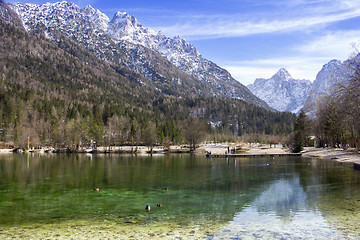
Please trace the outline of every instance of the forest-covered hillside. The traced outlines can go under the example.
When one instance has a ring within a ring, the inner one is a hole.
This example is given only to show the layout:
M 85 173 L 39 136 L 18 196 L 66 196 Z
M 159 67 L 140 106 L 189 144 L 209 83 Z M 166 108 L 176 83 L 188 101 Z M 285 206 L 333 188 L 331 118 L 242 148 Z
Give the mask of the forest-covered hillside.
M 118 144 L 136 144 L 172 142 L 186 142 L 186 129 L 195 122 L 214 139 L 214 132 L 232 136 L 240 136 L 244 134 L 274 134 L 287 135 L 292 131 L 295 115 L 288 113 L 271 112 L 240 100 L 225 98 L 184 96 L 178 97 L 161 92 L 142 76 L 123 67 L 111 65 L 101 60 L 84 48 L 68 39 L 56 45 L 43 37 L 29 34 L 20 26 L 0 19 L 0 121 L 1 141 L 16 147 L 25 147 L 29 137 L 31 146 L 49 146 L 75 148 L 81 146 L 88 146 L 95 141 L 97 145 Z

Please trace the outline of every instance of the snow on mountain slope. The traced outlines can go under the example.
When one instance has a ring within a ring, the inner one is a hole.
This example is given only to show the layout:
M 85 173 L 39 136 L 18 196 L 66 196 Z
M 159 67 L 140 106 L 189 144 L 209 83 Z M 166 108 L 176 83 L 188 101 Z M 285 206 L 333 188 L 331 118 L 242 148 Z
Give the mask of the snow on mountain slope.
M 76 34 L 76 30 L 84 27 L 84 22 L 87 26 L 88 24 L 87 29 L 92 29 L 93 31 L 106 30 L 109 20 L 107 16 L 99 11 L 94 9 L 90 6 L 82 9 L 77 6 L 77 5 L 63 1 L 64 2 L 53 3 L 55 4 L 47 3 L 42 5 L 30 4 L 20 4 L 18 3 L 14 5 L 15 8 L 22 20 L 27 31 L 31 31 L 37 24 L 44 24 L 48 28 L 55 27 L 65 31 L 71 34 Z
M 303 108 L 312 115 L 316 107 L 316 102 L 318 97 L 329 92 L 336 87 L 336 82 L 346 81 L 349 76 L 349 70 L 347 67 L 347 62 L 342 62 L 338 60 L 332 60 L 323 66 L 317 75 L 316 78 L 312 83 L 306 80 L 299 80 L 293 79 L 286 69 L 280 69 L 274 76 L 269 79 L 256 79 L 254 83 L 249 85 L 248 88 L 257 96 L 267 102 L 270 107 L 280 111 L 289 111 L 294 113 L 298 113 Z
M 107 34 L 118 42 L 126 41 L 137 45 L 141 45 L 160 53 L 165 58 L 166 58 L 178 68 L 188 74 L 196 78 L 205 83 L 209 84 L 216 89 L 229 97 L 241 99 L 266 107 L 243 85 L 232 77 L 226 70 L 221 68 L 212 62 L 204 59 L 195 47 L 191 44 L 187 42 L 179 36 L 172 38 L 167 37 L 160 32 L 156 32 L 152 29 L 143 27 L 134 16 L 131 16 L 125 12 L 123 13 L 117 12 L 109 24 Z M 215 90 L 212 94 L 216 95 Z
M 317 75 L 312 85 L 312 87 L 308 97 L 305 103 L 305 110 L 313 115 L 313 111 L 315 110 L 316 106 L 316 101 L 318 97 L 324 94 L 328 93 L 335 87 L 337 82 L 343 81 L 347 79 L 348 77 L 346 62 L 342 62 L 338 60 L 334 59 L 326 64 L 324 64 L 322 68 Z
M 179 37 L 170 38 L 149 28 L 143 27 L 134 16 L 119 12 L 110 20 L 106 15 L 91 7 L 81 8 L 74 4 L 65 1 L 52 4 L 48 3 L 42 5 L 28 4 L 14 4 L 13 6 L 21 18 L 25 28 L 29 32 L 43 31 L 46 37 L 58 44 L 61 40 L 58 33 L 64 34 L 70 39 L 82 45 L 89 50 L 93 52 L 101 59 L 127 67 L 131 70 L 141 74 L 150 80 L 158 83 L 157 87 L 161 88 L 160 83 L 165 84 L 168 90 L 172 84 L 183 88 L 187 87 L 195 93 L 213 96 L 225 96 L 244 100 L 269 109 L 266 103 L 255 96 L 243 85 L 234 79 L 226 70 L 221 68 L 214 63 L 203 58 L 194 46 Z M 160 55 L 189 76 L 180 74 L 174 69 L 164 72 L 166 62 L 155 62 L 151 60 L 157 58 L 156 54 Z M 152 53 L 143 48 L 150 49 L 156 53 Z M 178 85 L 179 81 L 188 84 Z M 140 54 L 146 52 L 145 56 Z M 194 85 L 190 86 L 192 81 Z
M 335 60 L 332 60 L 328 63 L 324 65 L 317 75 L 315 81 L 314 79 L 313 85 L 311 91 L 317 94 L 321 94 L 326 92 L 329 89 L 334 87 L 336 82 L 344 78 L 344 68 L 343 63 L 339 60 L 333 59 Z
M 265 101 L 271 107 L 279 111 L 289 111 L 295 113 L 299 112 L 301 108 L 302 108 L 311 88 L 311 82 L 307 80 L 301 80 L 293 79 L 286 69 L 281 69 L 269 79 L 265 79 L 261 78 L 256 80 L 253 84 L 248 85 L 248 88 L 257 96 Z

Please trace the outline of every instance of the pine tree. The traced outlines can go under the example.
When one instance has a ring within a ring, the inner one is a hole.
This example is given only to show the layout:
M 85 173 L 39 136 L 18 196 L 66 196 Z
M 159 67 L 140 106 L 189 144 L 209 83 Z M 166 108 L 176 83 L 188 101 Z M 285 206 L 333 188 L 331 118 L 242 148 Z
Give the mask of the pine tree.
M 304 111 L 302 109 L 296 120 L 294 127 L 293 139 L 292 146 L 292 151 L 295 153 L 301 152 L 303 150 L 304 144 L 308 135 L 308 129 L 309 129 L 307 117 Z

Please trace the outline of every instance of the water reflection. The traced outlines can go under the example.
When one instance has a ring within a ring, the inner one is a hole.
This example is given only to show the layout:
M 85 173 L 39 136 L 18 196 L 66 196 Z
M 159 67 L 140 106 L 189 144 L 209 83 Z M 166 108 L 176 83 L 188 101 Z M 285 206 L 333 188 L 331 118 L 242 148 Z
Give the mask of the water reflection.
M 235 214 L 233 219 L 227 226 L 222 228 L 211 238 L 230 239 L 359 239 L 357 233 L 336 231 L 336 228 L 332 228 L 322 214 L 320 210 L 314 207 L 310 203 L 315 199 L 309 199 L 309 197 L 301 185 L 299 180 L 299 176 L 295 175 L 292 179 L 281 179 L 274 181 L 245 208 Z
M 57 223 L 70 220 L 97 221 L 106 221 L 126 226 L 130 224 L 167 224 L 172 223 L 177 226 L 225 226 L 213 236 L 228 238 L 244 236 L 251 238 L 263 237 L 268 238 L 301 238 L 300 233 L 309 238 L 336 237 L 347 231 L 347 238 L 360 236 L 354 223 L 359 219 L 360 189 L 360 175 L 349 167 L 331 162 L 299 158 L 290 158 L 208 159 L 202 156 L 186 155 L 168 155 L 155 157 L 145 156 L 141 157 L 120 155 L 84 155 L 48 154 L 40 155 L 13 154 L 0 156 L 0 226 L 17 226 L 34 223 Z M 151 211 L 147 213 L 144 209 L 147 204 L 151 205 Z M 99 187 L 100 191 L 91 191 L 95 187 Z M 163 205 L 160 209 L 155 206 L 159 203 Z M 258 235 L 261 231 L 266 235 Z M 162 190 L 165 186 L 169 190 Z
M 360 233 L 356 224 L 360 218 L 360 214 L 357 209 L 360 207 L 359 180 L 359 172 L 355 172 L 348 166 L 342 166 L 335 162 L 318 161 L 309 159 L 302 161 L 301 165 L 293 163 L 294 171 L 291 178 L 286 178 L 279 176 L 279 179 L 273 181 L 259 193 L 257 197 L 244 208 L 234 214 L 234 218 L 224 227 L 219 230 L 210 238 L 221 239 L 359 239 Z
M 250 206 L 235 214 L 234 218 L 227 226 L 216 232 L 215 238 L 228 239 L 342 239 L 345 237 L 340 233 L 338 233 L 330 227 L 326 220 L 321 215 L 320 211 L 307 211 L 291 212 L 293 215 L 290 221 L 283 222 L 283 217 L 280 218 L 274 214 L 268 213 L 266 214 L 258 212 L 255 206 Z M 350 238 L 357 239 L 355 235 L 349 236 L 349 234 L 346 238 Z
M 266 214 L 273 213 L 284 221 L 287 222 L 292 220 L 297 212 L 302 211 L 306 211 L 310 209 L 308 202 L 307 194 L 303 190 L 302 186 L 300 184 L 298 175 L 291 179 L 280 179 L 275 181 L 263 192 L 257 197 L 251 205 L 256 208 L 257 212 Z

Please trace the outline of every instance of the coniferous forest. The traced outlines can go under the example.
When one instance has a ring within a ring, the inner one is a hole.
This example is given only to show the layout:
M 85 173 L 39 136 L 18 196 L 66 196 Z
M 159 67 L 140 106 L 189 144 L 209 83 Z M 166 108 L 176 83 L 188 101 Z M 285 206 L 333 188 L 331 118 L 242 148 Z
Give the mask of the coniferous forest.
M 282 113 L 266 110 L 260 107 L 235 99 L 188 95 L 179 93 L 173 94 L 160 92 L 142 76 L 119 65 L 110 64 L 100 60 L 92 53 L 68 39 L 64 38 L 56 45 L 49 41 L 44 36 L 28 34 L 22 27 L 0 20 L 0 142 L 8 147 L 26 148 L 28 143 L 32 147 L 51 146 L 58 148 L 76 149 L 80 147 L 143 144 L 148 145 L 168 143 L 191 143 L 191 134 L 195 127 L 204 140 L 219 141 L 223 139 L 235 139 L 240 137 L 257 135 L 278 136 L 286 136 L 292 132 L 296 116 L 290 113 Z

